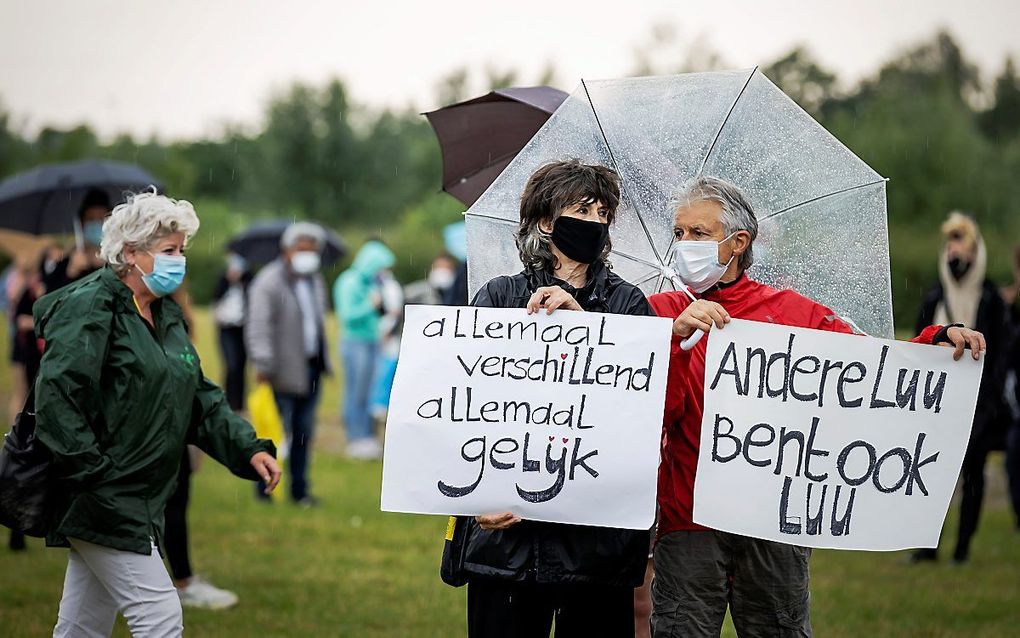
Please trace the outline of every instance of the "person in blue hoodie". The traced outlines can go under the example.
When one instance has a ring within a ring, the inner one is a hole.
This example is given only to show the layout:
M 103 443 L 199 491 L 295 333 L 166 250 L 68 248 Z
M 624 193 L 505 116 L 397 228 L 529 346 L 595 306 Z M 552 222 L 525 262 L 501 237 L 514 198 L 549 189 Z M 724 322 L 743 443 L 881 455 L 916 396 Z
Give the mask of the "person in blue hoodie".
M 334 303 L 340 326 L 340 354 L 344 369 L 344 391 L 342 411 L 347 437 L 347 455 L 352 458 L 376 459 L 381 457 L 381 445 L 374 436 L 370 406 L 372 384 L 379 354 L 379 325 L 383 303 L 379 282 L 379 273 L 392 267 L 395 261 L 394 254 L 379 240 L 370 240 L 362 246 L 349 269 L 343 272 L 335 282 L 333 291 Z

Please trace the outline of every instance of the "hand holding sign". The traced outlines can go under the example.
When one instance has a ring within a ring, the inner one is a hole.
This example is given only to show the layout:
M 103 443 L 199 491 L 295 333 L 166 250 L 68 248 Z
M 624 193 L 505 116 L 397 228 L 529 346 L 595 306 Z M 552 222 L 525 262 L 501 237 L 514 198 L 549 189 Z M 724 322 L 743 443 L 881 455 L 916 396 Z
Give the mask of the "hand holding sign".
M 476 521 L 483 530 L 492 531 L 506 529 L 522 521 L 522 519 L 516 516 L 511 512 L 505 512 L 503 513 L 475 516 Z
M 547 314 L 552 314 L 554 310 L 559 309 L 583 312 L 583 309 L 574 297 L 558 286 L 548 286 L 538 288 L 531 296 L 526 306 L 527 314 L 533 314 L 538 313 L 541 309 L 545 309 Z
M 971 349 L 973 360 L 978 360 L 981 353 L 986 350 L 986 344 L 985 339 L 982 333 L 960 326 L 951 326 L 946 330 L 946 335 L 949 342 L 937 344 L 947 347 L 954 347 L 954 352 L 953 356 L 954 360 L 959 361 L 963 355 L 965 349 Z
M 695 481 L 694 522 L 716 529 L 801 546 L 849 549 L 886 550 L 936 546 L 967 445 L 982 371 L 981 362 L 968 358 L 954 363 L 943 348 L 733 319 L 725 331 L 714 334 L 706 352 L 705 397 L 699 463 Z M 955 334 L 966 341 L 975 335 Z
M 381 508 L 388 511 L 479 516 L 478 521 L 485 529 L 505 529 L 523 519 L 647 530 L 654 518 L 656 477 L 670 339 L 669 320 L 653 317 L 566 312 L 529 314 L 521 309 L 409 306 L 406 313 L 401 352 L 387 423 Z
M 703 299 L 698 299 L 690 304 L 673 323 L 673 334 L 685 338 L 690 337 L 695 331 L 700 330 L 707 332 L 714 326 L 720 328 L 724 327 L 731 319 L 729 314 L 722 305 Z

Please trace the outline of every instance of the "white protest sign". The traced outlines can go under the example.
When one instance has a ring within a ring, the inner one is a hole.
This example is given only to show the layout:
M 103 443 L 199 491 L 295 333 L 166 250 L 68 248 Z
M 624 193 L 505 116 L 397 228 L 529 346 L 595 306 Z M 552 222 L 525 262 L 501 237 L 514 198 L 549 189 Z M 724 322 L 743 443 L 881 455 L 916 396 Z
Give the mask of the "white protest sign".
M 747 321 L 735 320 L 721 330 L 713 330 L 706 354 L 705 399 L 694 498 L 694 521 L 711 528 L 774 541 L 811 547 L 866 550 L 895 550 L 936 545 L 967 447 L 984 360 L 974 361 L 968 351 L 961 361 L 952 361 L 952 349 Z
M 381 502 L 383 511 L 467 515 L 511 511 L 525 519 L 635 529 L 648 529 L 654 520 L 656 480 L 672 324 L 668 319 L 563 311 L 529 315 L 522 309 L 408 306 L 386 429 Z

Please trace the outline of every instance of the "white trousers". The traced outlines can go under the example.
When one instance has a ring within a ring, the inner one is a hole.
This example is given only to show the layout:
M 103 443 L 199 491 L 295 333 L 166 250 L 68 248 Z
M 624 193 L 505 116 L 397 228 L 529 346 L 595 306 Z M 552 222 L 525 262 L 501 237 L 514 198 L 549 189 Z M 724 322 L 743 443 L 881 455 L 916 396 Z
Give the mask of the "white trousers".
M 54 638 L 108 638 L 112 631 L 117 613 L 122 613 L 134 638 L 176 638 L 183 635 L 183 617 L 179 597 L 159 554 L 154 547 L 149 556 L 114 549 L 72 538 L 68 564 Z

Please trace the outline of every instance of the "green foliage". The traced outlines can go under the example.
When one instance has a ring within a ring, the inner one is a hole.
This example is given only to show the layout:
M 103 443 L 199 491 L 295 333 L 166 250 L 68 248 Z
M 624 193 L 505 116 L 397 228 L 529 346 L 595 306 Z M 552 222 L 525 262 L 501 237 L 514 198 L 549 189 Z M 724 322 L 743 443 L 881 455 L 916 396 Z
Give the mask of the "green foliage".
M 1020 79 L 1017 75 L 1013 60 L 1008 58 L 1002 73 L 996 80 L 994 86 L 994 102 L 991 108 L 980 114 L 980 123 L 985 133 L 993 139 L 1000 140 L 1016 139 L 1020 131 Z
M 833 98 L 836 76 L 818 65 L 811 57 L 809 52 L 802 47 L 798 47 L 761 70 L 761 71 L 806 111 L 817 117 L 822 107 Z
M 433 134 L 425 119 L 411 109 L 376 111 L 356 104 L 338 78 L 318 86 L 297 82 L 268 101 L 261 124 L 251 130 L 228 126 L 216 137 L 166 143 L 122 135 L 108 142 L 99 141 L 86 124 L 63 130 L 47 127 L 33 137 L 25 135 L 0 105 L 0 176 L 42 163 L 97 156 L 139 163 L 161 179 L 171 195 L 195 200 L 204 226 L 192 249 L 191 286 L 197 302 L 207 301 L 228 235 L 260 217 L 312 218 L 340 232 L 354 252 L 368 236 L 381 236 L 398 253 L 397 274 L 403 282 L 422 277 L 432 256 L 442 248 L 441 226 L 456 220 L 464 207 L 439 191 L 442 159 Z M 854 86 L 841 88 L 838 78 L 799 46 L 761 69 L 843 142 L 890 181 L 888 190 L 892 267 L 897 325 L 902 329 L 912 326 L 921 292 L 934 281 L 939 222 L 950 210 L 959 209 L 975 214 L 989 243 L 991 274 L 1002 279 L 1010 274 L 1000 265 L 1018 229 L 1013 204 L 1020 196 L 1020 81 L 1011 60 L 990 87 L 983 87 L 977 70 L 951 36 L 943 32 L 892 59 Z M 671 24 L 655 25 L 643 49 L 635 52 L 635 72 L 659 73 L 720 68 L 724 60 L 701 37 L 684 38 Z M 439 105 L 470 97 L 472 73 L 461 67 L 442 79 L 436 87 Z M 489 88 L 520 81 L 513 68 L 484 67 L 480 81 Z M 556 76 L 552 66 L 543 71 L 544 82 Z M 333 278 L 346 262 L 326 273 Z

